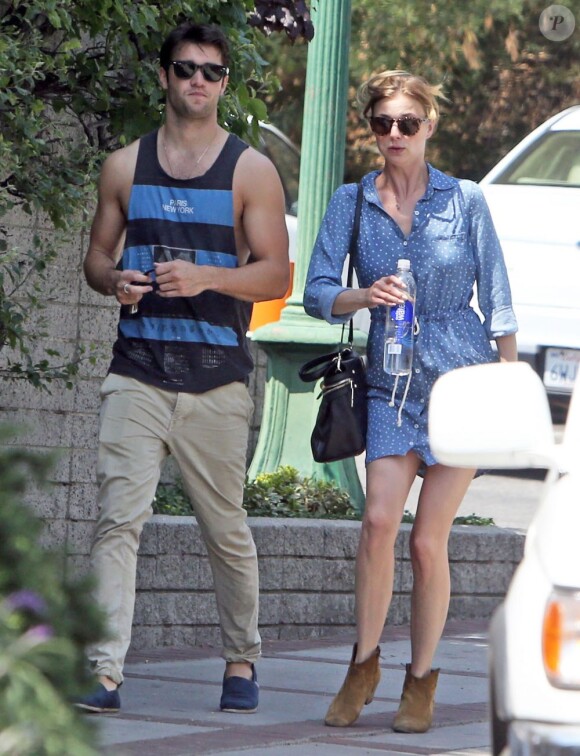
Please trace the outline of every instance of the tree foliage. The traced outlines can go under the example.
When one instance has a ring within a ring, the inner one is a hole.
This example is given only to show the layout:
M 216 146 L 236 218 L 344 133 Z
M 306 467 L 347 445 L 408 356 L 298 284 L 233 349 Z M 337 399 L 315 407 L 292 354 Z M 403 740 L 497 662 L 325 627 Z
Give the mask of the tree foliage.
M 75 361 L 58 366 L 58 355 L 49 353 L 35 360 L 32 350 L 33 337 L 43 333 L 37 322 L 31 329 L 28 318 L 46 303 L 46 291 L 41 278 L 64 241 L 74 233 L 95 196 L 95 177 L 104 154 L 157 127 L 163 115 L 163 97 L 158 81 L 158 50 L 168 31 L 185 20 L 220 23 L 232 41 L 233 57 L 228 90 L 221 102 L 220 119 L 230 130 L 252 140 L 257 136 L 258 120 L 267 116 L 263 97 L 275 81 L 256 45 L 264 37 L 247 24 L 247 15 L 255 8 L 251 0 L 209 0 L 125 3 L 120 0 L 61 0 L 0 2 L 0 349 L 5 345 L 0 376 L 12 378 L 24 377 L 40 386 L 55 378 L 68 378 L 76 371 Z M 23 231 L 10 226 L 21 213 L 28 215 L 30 232 L 23 243 Z
M 371 74 L 386 69 L 402 68 L 422 75 L 436 83 L 442 82 L 448 102 L 443 104 L 440 127 L 430 146 L 429 157 L 438 167 L 455 175 L 478 180 L 504 154 L 526 134 L 553 114 L 580 100 L 580 37 L 578 30 L 564 42 L 550 42 L 539 30 L 539 18 L 547 3 L 534 0 L 477 0 L 462 6 L 442 0 L 412 0 L 403 4 L 390 0 L 353 0 L 350 57 L 350 97 L 352 104 L 347 121 L 347 180 L 353 180 L 377 165 L 377 154 L 367 126 L 361 119 L 355 103 L 356 88 Z M 280 50 L 278 39 L 270 39 L 264 54 L 270 60 L 281 81 L 281 89 L 267 100 L 273 121 L 300 143 L 307 48 L 303 46 Z

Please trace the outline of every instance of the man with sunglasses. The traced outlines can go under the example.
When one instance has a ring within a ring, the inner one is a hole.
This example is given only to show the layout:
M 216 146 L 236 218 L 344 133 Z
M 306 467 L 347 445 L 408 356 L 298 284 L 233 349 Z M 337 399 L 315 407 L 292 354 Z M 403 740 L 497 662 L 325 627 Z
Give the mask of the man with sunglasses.
M 289 283 L 288 245 L 282 185 L 272 162 L 218 125 L 218 103 L 228 84 L 229 44 L 220 27 L 187 23 L 171 32 L 161 47 L 159 79 L 166 96 L 165 122 L 162 127 L 109 156 L 102 167 L 97 206 L 84 268 L 88 284 L 99 293 L 115 297 L 121 305 L 117 338 L 109 373 L 102 386 L 97 480 L 99 512 L 90 560 L 98 582 L 96 599 L 108 614 L 110 635 L 88 651 L 98 682 L 94 691 L 76 704 L 85 710 L 99 713 L 119 710 L 124 661 L 130 642 L 135 593 L 136 557 L 143 524 L 149 518 L 163 460 L 170 454 L 175 458 L 206 544 L 212 570 L 226 664 L 220 707 L 223 711 L 252 712 L 258 707 L 258 686 L 254 664 L 261 654 L 258 627 L 258 575 L 256 550 L 242 505 L 249 423 L 253 407 L 246 385 L 253 365 L 246 338 L 253 302 L 282 297 Z

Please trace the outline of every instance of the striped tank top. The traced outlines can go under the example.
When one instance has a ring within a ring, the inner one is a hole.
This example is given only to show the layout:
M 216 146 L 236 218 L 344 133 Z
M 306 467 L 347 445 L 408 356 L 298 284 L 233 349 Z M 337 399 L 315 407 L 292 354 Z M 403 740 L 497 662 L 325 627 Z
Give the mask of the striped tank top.
M 161 298 L 153 290 L 141 299 L 136 313 L 132 314 L 130 306 L 121 306 L 117 338 L 114 346 L 110 372 L 132 377 L 145 383 L 169 390 L 199 393 L 239 380 L 245 381 L 254 366 L 246 339 L 252 304 L 210 290 L 193 297 Z M 154 263 L 182 259 L 196 264 L 232 268 L 238 265 L 234 232 L 233 193 L 233 176 L 238 157 L 249 146 L 234 135 L 230 135 L 218 158 L 204 175 L 185 180 L 171 178 L 160 166 L 157 155 L 157 130 L 140 139 L 134 180 L 129 204 L 125 244 L 119 268 L 150 272 Z

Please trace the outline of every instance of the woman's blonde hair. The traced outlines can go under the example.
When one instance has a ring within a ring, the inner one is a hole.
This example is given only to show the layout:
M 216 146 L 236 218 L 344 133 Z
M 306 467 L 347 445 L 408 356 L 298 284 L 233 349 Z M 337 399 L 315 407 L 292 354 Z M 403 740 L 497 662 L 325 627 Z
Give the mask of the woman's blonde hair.
M 426 117 L 435 124 L 439 118 L 439 110 L 438 99 L 446 99 L 442 93 L 442 85 L 432 85 L 423 78 L 401 70 L 387 70 L 372 76 L 358 89 L 357 98 L 364 117 L 373 114 L 374 105 L 382 99 L 388 99 L 399 93 L 406 95 L 414 99 L 423 107 Z

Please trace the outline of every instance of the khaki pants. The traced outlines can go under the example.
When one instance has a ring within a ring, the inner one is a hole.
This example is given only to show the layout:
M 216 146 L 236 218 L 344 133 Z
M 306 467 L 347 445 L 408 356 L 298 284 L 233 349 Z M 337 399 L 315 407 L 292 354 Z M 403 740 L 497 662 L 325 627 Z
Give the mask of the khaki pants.
M 137 552 L 143 526 L 152 514 L 151 505 L 159 479 L 161 462 L 170 453 L 179 465 L 185 490 L 190 498 L 206 544 L 212 570 L 223 643 L 223 657 L 228 661 L 256 661 L 260 654 L 260 638 L 257 627 L 258 613 L 258 574 L 256 550 L 242 505 L 249 423 L 254 405 L 243 382 L 235 382 L 201 394 L 169 392 L 117 374 L 109 374 L 102 385 L 99 448 L 97 468 L 99 514 L 91 554 L 91 565 L 98 582 L 96 599 L 108 614 L 110 637 L 89 649 L 89 657 L 96 673 L 121 684 L 124 660 L 130 643 L 135 595 Z

